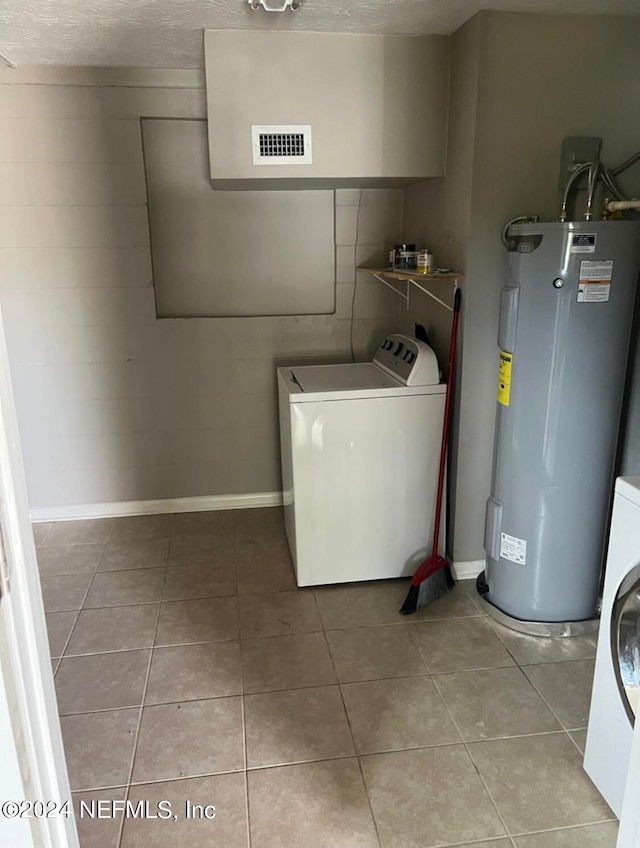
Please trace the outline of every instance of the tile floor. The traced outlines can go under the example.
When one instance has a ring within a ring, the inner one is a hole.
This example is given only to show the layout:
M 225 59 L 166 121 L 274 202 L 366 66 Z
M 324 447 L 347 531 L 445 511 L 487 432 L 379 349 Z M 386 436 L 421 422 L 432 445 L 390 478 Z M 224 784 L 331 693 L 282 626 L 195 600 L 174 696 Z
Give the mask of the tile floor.
M 614 848 L 617 823 L 581 768 L 595 645 L 593 639 L 535 640 L 499 627 L 481 614 L 471 582 L 459 582 L 453 591 L 408 620 L 396 612 L 406 591 L 406 580 L 301 590 L 295 585 L 279 508 L 35 525 L 60 712 L 70 776 L 76 800 L 150 801 L 169 800 L 181 820 L 186 802 L 217 807 L 216 819 L 189 819 L 178 825 L 163 820 L 121 819 L 79 820 L 82 848 L 250 848 L 422 848 L 471 845 L 486 848 Z

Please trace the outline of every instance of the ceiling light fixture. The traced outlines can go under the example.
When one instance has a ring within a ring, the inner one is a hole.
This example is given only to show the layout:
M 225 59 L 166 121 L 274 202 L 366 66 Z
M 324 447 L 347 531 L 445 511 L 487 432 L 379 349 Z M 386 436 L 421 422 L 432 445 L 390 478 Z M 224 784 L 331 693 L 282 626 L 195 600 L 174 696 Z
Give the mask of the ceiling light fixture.
M 283 12 L 289 7 L 292 11 L 296 11 L 301 7 L 303 0 L 247 0 L 253 10 L 257 10 L 261 8 L 269 12 Z

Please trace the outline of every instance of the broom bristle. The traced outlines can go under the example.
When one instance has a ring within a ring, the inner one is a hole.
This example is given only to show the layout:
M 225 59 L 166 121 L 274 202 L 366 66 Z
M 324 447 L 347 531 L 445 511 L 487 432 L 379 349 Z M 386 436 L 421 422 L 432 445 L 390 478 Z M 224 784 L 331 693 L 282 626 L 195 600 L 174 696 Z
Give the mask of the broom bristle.
M 417 608 L 418 598 L 420 590 L 420 585 L 411 585 L 402 607 L 400 608 L 400 612 L 405 615 L 413 614 Z
M 417 609 L 420 609 L 448 592 L 449 588 L 446 572 L 446 568 L 441 568 L 421 583 L 419 589 L 417 604 Z
M 410 615 L 448 592 L 455 584 L 450 567 L 448 564 L 439 569 L 419 584 L 410 586 L 408 593 L 400 611 L 403 615 Z

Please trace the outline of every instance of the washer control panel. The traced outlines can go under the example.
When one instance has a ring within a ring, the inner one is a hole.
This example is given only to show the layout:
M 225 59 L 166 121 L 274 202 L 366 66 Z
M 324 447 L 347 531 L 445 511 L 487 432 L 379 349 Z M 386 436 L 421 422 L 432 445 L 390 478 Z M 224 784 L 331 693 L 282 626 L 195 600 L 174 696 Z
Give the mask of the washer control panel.
M 375 365 L 391 375 L 404 385 L 437 385 L 440 381 L 440 376 L 437 359 L 432 349 L 425 343 L 401 334 L 390 334 L 383 341 L 376 353 L 373 360 Z

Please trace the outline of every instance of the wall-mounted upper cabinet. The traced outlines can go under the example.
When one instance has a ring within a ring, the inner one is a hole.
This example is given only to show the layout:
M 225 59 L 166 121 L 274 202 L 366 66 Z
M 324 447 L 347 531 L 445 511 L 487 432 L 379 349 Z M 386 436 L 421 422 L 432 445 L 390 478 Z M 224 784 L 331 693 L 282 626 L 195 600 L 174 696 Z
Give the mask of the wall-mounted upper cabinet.
M 444 36 L 415 37 L 295 32 L 231 31 L 205 31 L 205 54 L 211 179 L 222 188 L 295 188 L 333 186 L 401 185 L 445 174 L 449 57 L 449 38 Z

